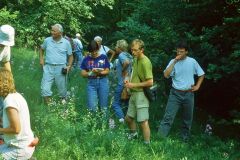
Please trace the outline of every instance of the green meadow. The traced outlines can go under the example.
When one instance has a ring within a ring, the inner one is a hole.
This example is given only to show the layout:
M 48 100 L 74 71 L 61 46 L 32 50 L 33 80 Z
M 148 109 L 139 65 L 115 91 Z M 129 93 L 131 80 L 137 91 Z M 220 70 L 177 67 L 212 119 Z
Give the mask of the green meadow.
M 175 120 L 175 122 L 168 138 L 164 139 L 157 136 L 157 128 L 159 121 L 162 117 L 164 112 L 167 97 L 159 97 L 158 101 L 152 103 L 150 109 L 151 141 L 151 145 L 143 145 L 142 136 L 140 130 L 138 139 L 130 141 L 127 138 L 126 134 L 128 131 L 127 126 L 116 123 L 116 128 L 110 129 L 107 124 L 100 123 L 102 120 L 100 115 L 92 115 L 87 112 L 86 105 L 86 79 L 81 78 L 79 70 L 72 70 L 68 79 L 69 101 L 65 104 L 59 104 L 55 96 L 53 101 L 49 106 L 45 106 L 40 95 L 40 87 L 42 72 L 39 62 L 38 54 L 32 50 L 14 47 L 12 51 L 12 58 L 11 62 L 16 86 L 18 92 L 23 94 L 28 103 L 31 116 L 31 124 L 33 132 L 39 137 L 40 141 L 33 156 L 39 160 L 130 160 L 230 160 L 240 160 L 240 143 L 236 139 L 224 138 L 220 138 L 214 134 L 214 129 L 212 135 L 208 135 L 204 133 L 205 125 L 199 118 L 199 111 L 196 106 L 195 117 L 192 129 L 192 136 L 189 142 L 185 143 L 178 136 L 181 123 L 179 115 Z M 114 118 L 113 112 L 110 110 L 110 116 Z M 54 92 L 56 96 L 56 89 L 54 85 Z M 223 129 L 222 132 L 229 132 Z

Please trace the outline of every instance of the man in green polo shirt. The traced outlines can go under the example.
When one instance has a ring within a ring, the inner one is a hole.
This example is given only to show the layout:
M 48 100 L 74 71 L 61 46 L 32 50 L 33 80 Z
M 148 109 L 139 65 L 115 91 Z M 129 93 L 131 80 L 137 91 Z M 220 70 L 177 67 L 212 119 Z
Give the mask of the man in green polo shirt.
M 143 88 L 145 87 L 149 87 L 153 85 L 152 65 L 149 59 L 144 54 L 144 43 L 141 39 L 136 39 L 132 41 L 131 48 L 132 53 L 134 57 L 132 77 L 129 82 L 125 80 L 125 86 L 130 89 L 131 93 L 131 97 L 129 101 L 129 105 L 126 117 L 125 118 L 131 133 L 129 135 L 129 139 L 131 139 L 137 136 L 136 125 L 135 120 L 136 118 L 138 123 L 139 122 L 142 130 L 144 139 L 144 143 L 149 144 L 150 142 L 150 130 L 148 122 L 149 116 L 149 102 L 145 95 L 144 96 Z

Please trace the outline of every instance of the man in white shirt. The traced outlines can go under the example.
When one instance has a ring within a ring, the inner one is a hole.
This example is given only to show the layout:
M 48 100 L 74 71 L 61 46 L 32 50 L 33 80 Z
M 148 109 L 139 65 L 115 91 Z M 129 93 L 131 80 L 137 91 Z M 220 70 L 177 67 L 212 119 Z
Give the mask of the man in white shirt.
M 205 73 L 201 67 L 196 60 L 188 56 L 187 57 L 188 51 L 188 44 L 184 41 L 180 41 L 177 46 L 177 54 L 175 58 L 170 61 L 168 65 L 164 71 L 164 77 L 167 78 L 171 77 L 172 81 L 172 87 L 170 91 L 169 98 L 167 104 L 165 113 L 159 127 L 159 133 L 162 137 L 166 137 L 170 130 L 174 120 L 177 113 L 180 108 L 182 109 L 182 119 L 181 137 L 184 141 L 188 141 L 190 134 L 191 125 L 192 125 L 194 106 L 194 92 L 198 91 L 203 81 Z M 194 75 L 199 76 L 195 84 Z

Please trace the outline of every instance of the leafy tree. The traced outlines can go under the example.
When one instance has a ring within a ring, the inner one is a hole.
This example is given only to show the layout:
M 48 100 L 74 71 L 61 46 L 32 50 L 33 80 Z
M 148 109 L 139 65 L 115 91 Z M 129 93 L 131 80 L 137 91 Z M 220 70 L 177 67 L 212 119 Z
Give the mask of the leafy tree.
M 86 22 L 95 16 L 92 13 L 92 7 L 95 6 L 101 5 L 110 7 L 113 2 L 112 0 L 95 0 L 91 1 L 83 0 L 68 0 L 70 1 L 60 0 L 19 0 L 17 1 L 5 2 L 6 6 L 9 11 L 17 11 L 20 13 L 17 18 L 16 24 L 18 33 L 18 40 L 19 40 L 18 44 L 26 46 L 38 46 L 42 41 L 45 37 L 49 35 L 49 31 L 50 25 L 55 24 L 53 23 L 58 23 L 62 24 L 64 28 L 66 33 L 74 34 L 77 32 L 83 33 L 84 31 L 89 30 L 89 28 Z

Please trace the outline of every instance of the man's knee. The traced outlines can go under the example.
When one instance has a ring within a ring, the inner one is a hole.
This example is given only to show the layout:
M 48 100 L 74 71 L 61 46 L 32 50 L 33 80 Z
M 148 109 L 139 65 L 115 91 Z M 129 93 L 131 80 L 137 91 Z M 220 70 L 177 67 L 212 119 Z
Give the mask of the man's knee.
M 125 117 L 125 121 L 128 123 L 131 123 L 135 120 L 133 118 L 128 116 L 127 114 Z
M 141 127 L 143 128 L 149 125 L 148 122 L 148 120 L 146 120 L 141 122 L 140 123 Z

